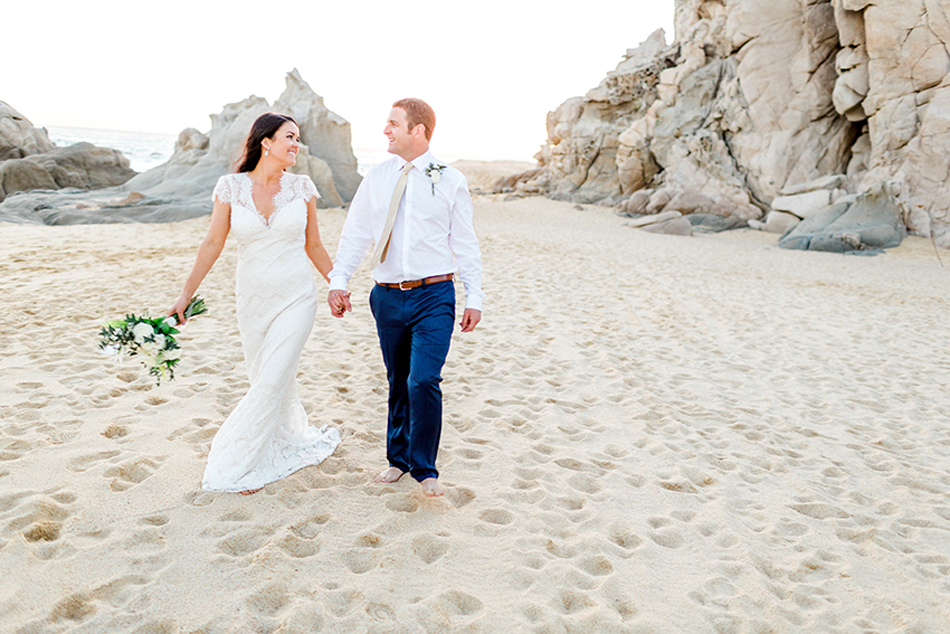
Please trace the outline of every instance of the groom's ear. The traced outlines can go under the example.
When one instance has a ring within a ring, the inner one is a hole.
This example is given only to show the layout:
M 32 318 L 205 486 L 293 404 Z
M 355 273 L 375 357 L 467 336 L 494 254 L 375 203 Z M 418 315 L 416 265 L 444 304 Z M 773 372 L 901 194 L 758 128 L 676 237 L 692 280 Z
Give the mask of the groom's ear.
M 415 137 L 425 137 L 425 125 L 422 123 L 418 123 L 413 129 L 411 134 Z

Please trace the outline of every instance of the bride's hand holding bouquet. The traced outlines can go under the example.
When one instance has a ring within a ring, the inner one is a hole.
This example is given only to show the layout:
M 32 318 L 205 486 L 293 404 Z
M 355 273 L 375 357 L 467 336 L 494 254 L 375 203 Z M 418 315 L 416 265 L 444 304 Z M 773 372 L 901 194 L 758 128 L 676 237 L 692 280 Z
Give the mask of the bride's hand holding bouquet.
M 139 356 L 159 385 L 162 379 L 169 380 L 174 379 L 174 369 L 179 361 L 179 345 L 174 336 L 181 332 L 176 328 L 182 325 L 188 318 L 207 312 L 204 301 L 196 295 L 188 300 L 179 310 L 169 312 L 168 316 L 160 318 L 150 317 L 147 312 L 142 315 L 127 314 L 124 319 L 109 321 L 101 328 L 99 347 L 103 354 L 120 358 L 124 355 Z

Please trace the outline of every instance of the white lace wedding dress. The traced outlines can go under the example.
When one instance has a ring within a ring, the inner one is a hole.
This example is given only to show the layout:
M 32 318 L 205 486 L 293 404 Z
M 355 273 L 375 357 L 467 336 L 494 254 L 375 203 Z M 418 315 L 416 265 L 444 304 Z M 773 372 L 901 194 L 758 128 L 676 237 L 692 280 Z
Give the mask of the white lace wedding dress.
M 312 266 L 304 250 L 307 219 L 307 202 L 318 193 L 309 177 L 285 173 L 280 180 L 281 189 L 274 199 L 274 211 L 267 220 L 257 210 L 252 197 L 253 182 L 245 172 L 220 177 L 213 195 L 231 206 L 230 218 L 231 230 L 239 245 L 236 285 L 237 316 L 250 384 L 249 391 L 227 418 L 213 439 L 202 484 L 204 490 L 235 492 L 259 488 L 307 466 L 320 463 L 332 453 L 340 442 L 339 432 L 332 428 L 310 426 L 298 395 L 296 379 L 301 351 L 312 330 L 318 301 Z

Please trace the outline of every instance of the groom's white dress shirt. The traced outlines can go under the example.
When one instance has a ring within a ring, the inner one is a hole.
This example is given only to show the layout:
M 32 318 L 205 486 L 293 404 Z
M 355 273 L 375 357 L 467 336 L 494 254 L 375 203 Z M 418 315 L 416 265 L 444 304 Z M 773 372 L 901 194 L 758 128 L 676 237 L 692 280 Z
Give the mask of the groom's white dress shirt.
M 373 272 L 373 280 L 383 283 L 397 283 L 457 272 L 466 290 L 466 308 L 481 310 L 484 294 L 481 288 L 482 269 L 480 252 L 473 226 L 473 206 L 466 179 L 458 170 L 447 166 L 441 172 L 433 192 L 432 181 L 425 171 L 429 165 L 442 165 L 428 151 L 412 161 L 414 168 L 409 173 L 406 189 L 397 213 L 387 257 Z M 397 156 L 371 168 L 362 182 L 351 204 L 340 238 L 335 265 L 330 274 L 330 290 L 346 290 L 347 282 L 372 246 L 379 241 L 386 222 L 391 200 L 405 160 Z

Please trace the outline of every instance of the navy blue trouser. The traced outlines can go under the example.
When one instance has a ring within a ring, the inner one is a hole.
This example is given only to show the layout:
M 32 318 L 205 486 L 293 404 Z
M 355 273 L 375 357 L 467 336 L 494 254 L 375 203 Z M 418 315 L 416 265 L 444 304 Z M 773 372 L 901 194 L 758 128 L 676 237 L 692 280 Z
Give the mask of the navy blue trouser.
M 370 294 L 370 306 L 375 319 L 389 385 L 387 456 L 389 465 L 409 473 L 418 481 L 439 476 L 435 466 L 442 423 L 441 371 L 448 353 L 455 319 L 455 290 L 453 282 L 441 282 L 404 291 L 376 285 Z

